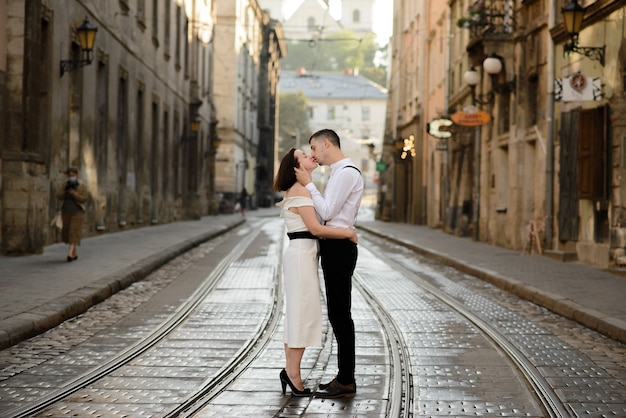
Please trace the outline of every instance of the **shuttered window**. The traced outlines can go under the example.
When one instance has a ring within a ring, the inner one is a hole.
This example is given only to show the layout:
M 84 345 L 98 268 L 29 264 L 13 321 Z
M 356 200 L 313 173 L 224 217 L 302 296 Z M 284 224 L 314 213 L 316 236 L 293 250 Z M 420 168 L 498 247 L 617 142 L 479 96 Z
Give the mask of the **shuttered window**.
M 593 109 L 581 110 L 578 124 L 579 134 L 579 197 L 582 199 L 590 199 L 595 201 L 608 199 L 608 176 L 609 172 L 607 140 L 607 116 L 608 112 L 606 106 Z

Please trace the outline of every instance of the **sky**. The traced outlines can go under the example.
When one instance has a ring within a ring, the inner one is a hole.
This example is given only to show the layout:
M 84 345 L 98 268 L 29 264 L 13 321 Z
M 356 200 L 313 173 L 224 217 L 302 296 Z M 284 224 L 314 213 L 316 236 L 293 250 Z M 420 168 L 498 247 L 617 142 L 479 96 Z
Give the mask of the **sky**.
M 377 42 L 380 44 L 386 44 L 391 36 L 392 34 L 392 24 L 393 2 L 389 0 L 376 0 L 374 5 L 373 28 L 374 31 L 377 35 Z M 285 2 L 285 16 L 288 17 L 297 9 L 304 0 L 289 0 Z M 331 13 L 337 20 L 341 15 L 340 0 L 330 0 Z

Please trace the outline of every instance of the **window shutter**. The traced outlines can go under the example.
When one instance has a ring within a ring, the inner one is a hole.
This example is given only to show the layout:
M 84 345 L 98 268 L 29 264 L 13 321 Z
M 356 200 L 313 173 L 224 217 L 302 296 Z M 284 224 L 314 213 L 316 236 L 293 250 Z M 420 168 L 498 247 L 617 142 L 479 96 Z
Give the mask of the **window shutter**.
M 579 196 L 581 199 L 606 200 L 608 197 L 608 178 L 606 124 L 606 106 L 593 109 L 581 110 L 578 126 L 579 138 L 579 172 L 580 176 L 579 189 Z

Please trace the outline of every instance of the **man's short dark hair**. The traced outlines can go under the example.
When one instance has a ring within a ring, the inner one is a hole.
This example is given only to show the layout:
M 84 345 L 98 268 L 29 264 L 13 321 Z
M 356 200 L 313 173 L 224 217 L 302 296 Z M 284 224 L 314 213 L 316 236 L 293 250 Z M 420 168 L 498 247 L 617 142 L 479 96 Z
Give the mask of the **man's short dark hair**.
M 334 130 L 328 129 L 322 129 L 312 134 L 309 140 L 309 145 L 312 140 L 321 140 L 325 138 L 329 140 L 333 145 L 340 149 L 341 149 L 340 139 L 338 135 Z

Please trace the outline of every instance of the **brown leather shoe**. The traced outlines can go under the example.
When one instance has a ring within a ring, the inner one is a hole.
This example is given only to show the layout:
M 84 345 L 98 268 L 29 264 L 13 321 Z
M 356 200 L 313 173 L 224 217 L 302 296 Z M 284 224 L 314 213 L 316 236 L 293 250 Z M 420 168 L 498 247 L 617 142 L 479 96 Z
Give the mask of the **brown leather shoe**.
M 320 398 L 332 399 L 337 398 L 350 398 L 355 396 L 356 392 L 356 383 L 345 385 L 340 384 L 335 378 L 334 380 L 330 382 L 326 388 L 322 389 L 320 384 L 320 390 L 315 392 L 315 397 Z
M 331 381 L 327 383 L 320 383 L 318 386 L 319 389 L 322 390 L 326 390 L 332 383 L 336 381 L 336 378 Z

